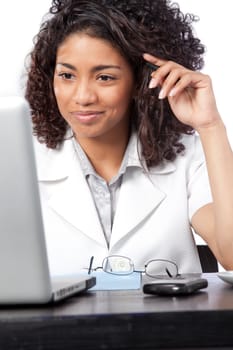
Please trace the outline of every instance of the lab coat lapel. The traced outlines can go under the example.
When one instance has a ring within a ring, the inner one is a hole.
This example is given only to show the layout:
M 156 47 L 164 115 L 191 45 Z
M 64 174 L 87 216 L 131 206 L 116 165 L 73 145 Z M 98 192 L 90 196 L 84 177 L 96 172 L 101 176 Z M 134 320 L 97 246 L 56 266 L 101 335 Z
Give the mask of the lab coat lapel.
M 81 168 L 76 158 L 77 156 L 71 141 L 66 141 L 64 149 L 57 155 L 55 150 L 50 151 L 50 155 L 44 156 L 44 165 L 40 165 L 39 172 L 39 180 L 47 189 L 49 197 L 48 204 L 54 211 L 66 221 L 85 234 L 100 244 L 106 246 L 105 238 L 91 194 Z
M 128 234 L 133 234 L 134 230 L 152 211 L 156 209 L 166 197 L 166 193 L 160 189 L 157 183 L 158 175 L 160 176 L 175 171 L 176 168 L 174 164 L 170 162 L 164 162 L 148 171 L 147 167 L 144 161 L 141 160 L 141 146 L 138 142 L 136 132 L 132 134 L 128 164 L 129 166 L 124 174 L 114 220 L 110 244 L 110 249 Z
M 163 200 L 167 195 L 154 185 L 149 176 L 140 168 L 137 169 L 134 169 L 134 173 L 130 171 L 125 174 L 121 187 L 119 199 L 114 220 L 110 245 L 110 249 L 120 240 L 129 233 L 147 217 Z
M 89 237 L 97 242 L 102 245 L 106 245 L 106 243 L 104 235 L 92 197 L 89 189 L 85 179 L 82 173 L 80 177 L 77 172 L 77 177 L 73 174 L 60 185 L 49 201 L 49 205 L 61 216 L 79 230 Z

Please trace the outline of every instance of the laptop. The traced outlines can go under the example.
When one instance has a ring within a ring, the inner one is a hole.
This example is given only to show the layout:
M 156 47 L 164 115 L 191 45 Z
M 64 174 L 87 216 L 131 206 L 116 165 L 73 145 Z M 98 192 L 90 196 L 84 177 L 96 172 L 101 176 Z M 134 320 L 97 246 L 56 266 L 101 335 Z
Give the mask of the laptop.
M 77 272 L 77 278 L 59 279 L 59 287 L 50 275 L 46 247 L 46 243 L 41 210 L 35 157 L 34 153 L 31 123 L 29 107 L 24 98 L 17 96 L 0 97 L 0 305 L 13 304 L 44 304 L 59 301 L 65 298 L 87 290 L 96 284 L 95 277 Z

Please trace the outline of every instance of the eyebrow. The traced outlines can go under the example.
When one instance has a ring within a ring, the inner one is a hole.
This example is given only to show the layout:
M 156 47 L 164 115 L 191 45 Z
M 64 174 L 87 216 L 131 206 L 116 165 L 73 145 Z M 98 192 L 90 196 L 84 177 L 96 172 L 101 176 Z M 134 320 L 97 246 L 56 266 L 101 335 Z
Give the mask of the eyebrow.
M 92 69 L 93 72 L 97 72 L 102 70 L 114 68 L 117 69 L 119 69 L 120 71 L 121 67 L 117 65 L 96 65 L 98 66 L 94 66 Z M 74 71 L 77 71 L 76 67 L 68 63 L 60 62 L 59 62 L 55 65 L 61 65 L 65 67 Z

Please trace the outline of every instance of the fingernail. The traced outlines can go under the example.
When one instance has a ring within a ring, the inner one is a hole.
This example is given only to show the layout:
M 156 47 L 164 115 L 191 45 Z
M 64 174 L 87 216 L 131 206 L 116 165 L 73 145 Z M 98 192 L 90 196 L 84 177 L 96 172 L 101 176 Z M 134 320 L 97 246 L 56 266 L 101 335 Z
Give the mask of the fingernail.
M 157 85 L 157 80 L 153 78 L 150 80 L 149 87 L 150 88 L 155 88 Z
M 161 89 L 158 96 L 159 99 L 163 99 L 164 97 L 164 91 L 165 90 Z
M 176 96 L 175 95 L 176 92 L 175 89 L 172 89 L 169 94 L 170 97 Z

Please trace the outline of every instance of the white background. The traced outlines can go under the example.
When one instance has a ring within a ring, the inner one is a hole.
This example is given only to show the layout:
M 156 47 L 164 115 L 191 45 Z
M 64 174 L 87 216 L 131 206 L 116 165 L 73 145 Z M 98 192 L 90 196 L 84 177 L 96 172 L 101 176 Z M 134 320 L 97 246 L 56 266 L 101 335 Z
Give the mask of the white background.
M 210 0 L 177 0 L 183 12 L 196 14 L 200 18 L 199 22 L 195 24 L 195 29 L 199 37 L 205 45 L 207 49 L 205 60 L 206 63 L 203 71 L 212 77 L 213 84 L 218 106 L 223 119 L 228 130 L 228 135 L 231 143 L 233 146 L 233 133 L 232 112 L 233 91 L 232 87 L 233 75 L 232 15 L 233 1 L 229 0 L 216 1 Z M 21 76 L 23 71 L 25 57 L 29 52 L 33 44 L 32 40 L 34 36 L 38 31 L 43 16 L 49 10 L 51 0 L 11 0 L 13 1 L 2 0 L 0 7 L 0 42 L 1 46 L 0 57 L 0 95 L 22 94 L 22 80 Z

